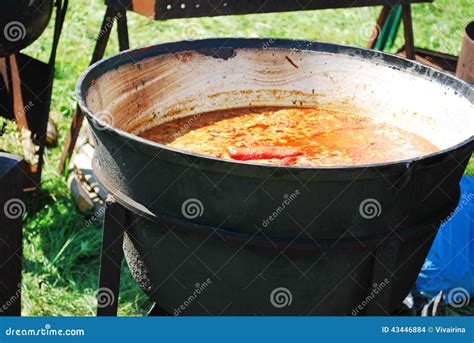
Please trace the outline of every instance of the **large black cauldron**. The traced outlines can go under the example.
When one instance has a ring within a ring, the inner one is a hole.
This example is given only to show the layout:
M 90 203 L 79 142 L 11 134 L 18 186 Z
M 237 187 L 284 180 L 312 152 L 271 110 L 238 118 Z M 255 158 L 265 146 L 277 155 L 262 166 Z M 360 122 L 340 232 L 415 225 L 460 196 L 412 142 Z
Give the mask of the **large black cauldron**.
M 459 182 L 472 152 L 474 127 L 473 90 L 465 83 L 441 72 L 395 56 L 353 47 L 304 41 L 249 39 L 212 39 L 208 40 L 170 43 L 122 53 L 93 65 L 78 83 L 78 100 L 92 126 L 97 142 L 94 167 L 99 178 L 121 203 L 133 211 L 133 225 L 129 228 L 124 248 L 131 271 L 143 290 L 169 312 L 177 314 L 248 314 L 297 315 L 390 314 L 399 306 L 414 282 L 440 223 L 456 206 L 459 196 Z M 273 106 L 278 105 L 323 106 L 360 112 L 424 136 L 440 148 L 438 153 L 414 159 L 374 165 L 321 168 L 271 166 L 217 159 L 174 149 L 142 139 L 133 134 L 165 120 L 219 109 L 250 106 Z

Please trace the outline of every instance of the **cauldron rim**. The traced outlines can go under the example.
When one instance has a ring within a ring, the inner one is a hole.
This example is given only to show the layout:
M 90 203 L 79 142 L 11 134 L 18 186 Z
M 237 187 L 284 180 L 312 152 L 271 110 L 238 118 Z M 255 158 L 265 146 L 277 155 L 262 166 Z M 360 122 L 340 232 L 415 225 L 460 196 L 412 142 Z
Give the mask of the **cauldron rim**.
M 411 73 L 419 77 L 434 81 L 449 86 L 455 91 L 466 98 L 469 102 L 474 103 L 474 90 L 468 83 L 445 72 L 399 56 L 365 48 L 347 45 L 315 41 L 271 38 L 230 38 L 214 38 L 171 42 L 126 50 L 92 64 L 80 77 L 77 82 L 75 91 L 79 106 L 89 121 L 97 121 L 95 114 L 89 108 L 86 103 L 87 92 L 94 81 L 109 71 L 129 63 L 134 63 L 149 58 L 178 52 L 195 51 L 203 49 L 256 49 L 262 49 L 263 44 L 271 39 L 272 43 L 271 49 L 288 49 L 302 51 L 313 51 L 334 54 L 341 54 L 355 58 L 366 57 L 400 70 L 411 69 Z M 338 171 L 349 172 L 360 172 L 369 168 L 386 172 L 390 171 L 397 172 L 409 169 L 411 165 L 421 161 L 427 164 L 434 164 L 443 159 L 452 152 L 462 147 L 474 144 L 474 135 L 457 144 L 433 153 L 412 158 L 382 163 L 335 166 L 288 166 L 241 161 L 224 158 L 220 158 L 175 148 L 146 139 L 107 124 L 100 129 L 116 137 L 122 137 L 144 147 L 156 149 L 173 154 L 183 155 L 188 159 L 202 159 L 212 162 L 237 165 L 242 167 L 263 169 L 267 170 L 276 169 L 294 170 L 295 172 L 307 170 L 316 172 L 321 171 L 333 172 Z M 415 65 L 416 71 L 412 70 Z

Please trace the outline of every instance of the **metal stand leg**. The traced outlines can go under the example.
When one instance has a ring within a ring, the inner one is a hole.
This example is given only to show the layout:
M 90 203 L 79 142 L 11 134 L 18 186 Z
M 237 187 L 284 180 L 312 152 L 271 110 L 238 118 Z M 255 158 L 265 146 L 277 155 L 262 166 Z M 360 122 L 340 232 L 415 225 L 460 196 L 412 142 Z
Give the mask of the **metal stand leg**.
M 39 147 L 38 156 L 39 154 L 38 167 L 38 183 L 40 182 L 41 178 L 42 169 L 44 161 L 44 152 L 46 143 L 47 129 L 49 118 L 54 79 L 56 56 L 59 42 L 68 6 L 68 0 L 56 1 L 55 5 L 56 7 L 56 14 L 54 31 L 53 44 L 48 64 L 48 87 L 45 91 L 47 95 L 44 108 L 47 113 L 46 120 L 41 123 L 41 131 L 42 133 L 38 138 L 36 143 Z M 37 193 L 36 191 L 34 204 L 35 208 L 37 204 Z
M 118 14 L 117 10 L 109 6 L 108 6 L 106 10 L 102 24 L 98 36 L 97 41 L 90 64 L 93 64 L 103 58 L 113 25 L 113 23 Z M 73 119 L 69 133 L 66 139 L 66 144 L 61 156 L 58 172 L 62 173 L 68 164 L 73 151 L 81 128 L 84 115 L 78 105 L 73 115 Z
M 99 282 L 99 287 L 97 296 L 98 300 L 97 316 L 116 316 L 117 314 L 120 285 L 121 266 L 124 254 L 123 251 L 123 245 L 124 233 L 128 224 L 129 217 L 128 212 L 125 208 L 118 204 L 113 197 L 109 195 L 106 204 L 106 210 L 104 219 L 103 236 Z
M 8 154 L 0 153 L 0 248 L 0 316 L 21 316 L 21 282 L 22 260 L 22 216 L 26 210 L 24 202 L 21 200 L 23 191 L 23 178 L 24 172 L 22 159 L 17 156 Z
M 375 294 L 373 299 L 368 303 L 366 315 L 371 316 L 383 316 L 390 315 L 391 301 L 391 292 L 392 286 L 390 283 L 394 282 L 394 277 L 390 271 L 396 269 L 399 245 L 389 242 L 379 247 L 378 247 L 374 253 L 374 257 L 375 257 L 371 292 Z M 375 293 L 375 288 L 378 291 Z
M 405 46 L 406 56 L 408 59 L 415 60 L 416 56 L 415 53 L 415 49 L 413 31 L 411 11 L 410 0 L 404 0 L 402 4 L 402 14 L 404 26 Z
M 117 15 L 117 29 L 118 33 L 119 49 L 121 51 L 128 50 L 129 48 L 129 42 L 128 27 L 127 22 L 126 11 L 120 11 Z

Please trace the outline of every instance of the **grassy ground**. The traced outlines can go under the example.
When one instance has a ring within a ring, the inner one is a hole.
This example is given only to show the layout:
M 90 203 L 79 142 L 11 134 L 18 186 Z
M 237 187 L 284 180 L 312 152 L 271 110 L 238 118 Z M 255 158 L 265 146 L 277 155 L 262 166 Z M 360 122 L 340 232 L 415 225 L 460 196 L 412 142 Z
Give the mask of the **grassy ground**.
M 27 218 L 24 241 L 25 247 L 23 308 L 25 315 L 95 315 L 95 300 L 94 293 L 97 283 L 101 234 L 98 223 L 85 227 L 85 217 L 78 213 L 71 202 L 65 180 L 56 173 L 60 151 L 59 147 L 46 151 L 46 163 L 41 201 L 44 206 L 33 218 Z M 372 26 L 380 8 L 314 11 L 301 13 L 256 15 L 171 21 L 158 23 L 133 14 L 129 15 L 131 46 L 136 47 L 174 40 L 222 36 L 267 37 L 281 37 L 327 41 L 364 46 L 370 34 Z M 60 130 L 60 143 L 63 143 L 75 105 L 74 87 L 80 73 L 86 69 L 105 8 L 100 0 L 71 1 L 59 51 L 52 105 L 52 116 Z M 433 4 L 413 5 L 415 40 L 417 46 L 455 54 L 459 53 L 463 27 L 474 17 L 474 7 L 471 0 L 438 0 Z M 142 315 L 150 304 L 139 290 L 127 272 L 123 272 L 120 315 Z M 50 26 L 45 34 L 25 51 L 30 55 L 47 60 L 52 31 Z M 105 54 L 110 55 L 118 51 L 115 31 Z M 402 45 L 402 38 L 399 34 L 393 52 Z M 472 163 L 470 171 L 474 172 Z

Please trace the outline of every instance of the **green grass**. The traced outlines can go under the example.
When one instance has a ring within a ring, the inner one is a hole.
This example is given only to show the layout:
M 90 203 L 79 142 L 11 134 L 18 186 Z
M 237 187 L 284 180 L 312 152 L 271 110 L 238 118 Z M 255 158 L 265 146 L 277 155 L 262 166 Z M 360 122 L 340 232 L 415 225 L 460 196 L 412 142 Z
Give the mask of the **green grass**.
M 95 315 L 94 291 L 97 286 L 101 234 L 99 222 L 85 227 L 85 217 L 78 213 L 71 201 L 64 178 L 57 175 L 56 171 L 62 146 L 75 108 L 74 91 L 76 81 L 81 73 L 87 68 L 105 8 L 102 1 L 71 1 L 59 49 L 52 102 L 52 117 L 58 125 L 60 133 L 60 146 L 46 151 L 46 164 L 43 176 L 41 203 L 44 207 L 32 218 L 27 218 L 24 237 L 24 276 L 23 310 L 25 315 Z M 129 26 L 131 46 L 136 47 L 180 39 L 231 36 L 256 37 L 279 37 L 327 41 L 364 46 L 380 8 L 331 10 L 278 14 L 268 14 L 155 22 L 134 14 L 129 14 Z M 413 5 L 415 40 L 417 46 L 453 54 L 459 54 L 463 28 L 474 16 L 474 7 L 471 0 L 438 0 L 433 4 Z M 119 314 L 124 315 L 139 315 L 144 313 L 150 304 L 125 269 L 122 279 Z M 51 24 L 45 34 L 31 46 L 24 52 L 45 61 L 48 57 L 52 30 Z M 115 29 L 105 55 L 111 55 L 118 51 Z M 404 41 L 399 33 L 392 51 L 396 51 Z M 474 164 L 470 164 L 469 172 L 474 174 Z

